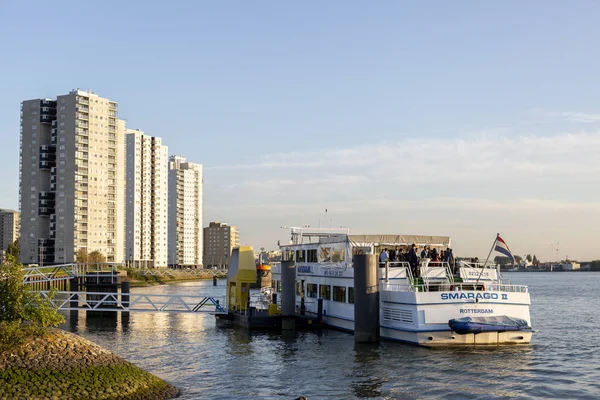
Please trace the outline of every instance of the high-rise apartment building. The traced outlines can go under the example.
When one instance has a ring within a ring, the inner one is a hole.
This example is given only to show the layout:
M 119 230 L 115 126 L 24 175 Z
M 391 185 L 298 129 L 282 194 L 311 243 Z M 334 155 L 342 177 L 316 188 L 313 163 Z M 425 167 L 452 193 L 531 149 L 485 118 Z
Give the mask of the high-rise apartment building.
M 171 156 L 169 163 L 169 255 L 169 265 L 173 267 L 201 267 L 203 252 L 203 184 L 202 165 L 188 162 L 184 157 L 176 156 Z
M 110 261 L 122 262 L 124 258 L 125 210 L 125 164 L 124 140 L 125 122 L 118 119 L 117 103 L 88 91 L 74 90 L 55 99 L 38 99 L 24 101 L 21 105 L 20 207 L 21 215 L 20 254 L 22 263 L 67 263 L 75 261 L 77 251 L 82 249 L 88 252 L 98 250 Z
M 14 243 L 14 242 L 19 236 L 19 214 L 17 211 L 4 209 L 0 209 L 0 264 L 4 263 L 4 256 L 10 244 Z
M 215 222 L 210 222 L 208 227 L 204 227 L 204 267 L 211 268 L 215 267 L 221 269 L 228 268 L 231 253 L 233 248 L 239 245 L 239 236 L 237 226 L 231 226 L 225 223 Z
M 160 138 L 148 136 L 141 131 L 127 129 L 126 134 L 126 154 L 127 174 L 126 195 L 126 248 L 125 255 L 127 263 L 133 267 L 148 268 L 167 267 L 168 257 L 168 147 L 163 145 Z

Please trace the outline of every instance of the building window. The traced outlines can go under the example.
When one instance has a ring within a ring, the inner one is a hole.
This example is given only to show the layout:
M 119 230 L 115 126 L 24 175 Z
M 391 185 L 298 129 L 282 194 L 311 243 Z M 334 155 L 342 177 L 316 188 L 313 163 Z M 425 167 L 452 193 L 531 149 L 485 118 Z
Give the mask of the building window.
M 353 304 L 354 304 L 354 288 L 352 287 L 348 287 L 348 303 Z

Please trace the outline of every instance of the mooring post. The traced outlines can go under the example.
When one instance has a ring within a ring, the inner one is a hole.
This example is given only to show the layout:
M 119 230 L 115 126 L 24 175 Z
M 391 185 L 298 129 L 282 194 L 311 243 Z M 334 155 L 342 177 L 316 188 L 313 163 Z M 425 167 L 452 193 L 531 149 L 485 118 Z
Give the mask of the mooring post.
M 379 298 L 378 257 L 376 254 L 364 254 L 355 256 L 354 267 L 354 290 L 355 294 L 354 311 L 354 334 L 355 342 L 374 342 L 379 340 Z
M 281 283 L 282 291 L 281 295 L 282 313 L 282 330 L 291 330 L 295 329 L 295 291 L 296 271 L 295 260 L 281 261 Z
M 78 314 L 79 302 L 77 297 L 72 298 L 69 305 L 72 310 L 70 312 L 70 319 L 72 324 L 75 323 L 76 325 L 78 318 Z M 72 277 L 69 281 L 69 291 L 72 293 L 71 296 L 75 293 L 79 291 L 79 286 L 78 277 Z
M 217 286 L 217 278 L 216 274 L 214 275 L 213 276 L 213 286 Z

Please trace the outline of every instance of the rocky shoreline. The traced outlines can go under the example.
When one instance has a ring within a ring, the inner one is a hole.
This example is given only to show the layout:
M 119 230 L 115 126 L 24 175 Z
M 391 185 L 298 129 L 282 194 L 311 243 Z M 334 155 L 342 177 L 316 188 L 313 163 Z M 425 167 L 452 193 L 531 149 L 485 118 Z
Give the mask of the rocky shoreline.
M 44 338 L 36 338 L 14 350 L 0 353 L 0 399 L 103 399 L 160 400 L 174 398 L 179 394 L 178 389 L 107 350 L 77 335 L 53 328 Z

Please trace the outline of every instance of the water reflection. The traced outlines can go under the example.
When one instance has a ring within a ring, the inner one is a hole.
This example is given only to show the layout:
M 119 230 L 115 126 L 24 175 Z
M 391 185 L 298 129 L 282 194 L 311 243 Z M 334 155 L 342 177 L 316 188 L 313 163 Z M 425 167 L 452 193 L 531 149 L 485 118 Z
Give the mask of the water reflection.
M 600 326 L 596 317 L 600 304 L 600 296 L 596 295 L 600 276 L 582 273 L 562 274 L 524 274 L 519 274 L 519 281 L 532 284 L 532 318 L 535 328 L 539 329 L 532 346 L 518 347 L 475 347 L 430 349 L 388 342 L 377 344 L 355 344 L 352 335 L 328 330 L 305 332 L 251 332 L 239 329 L 218 329 L 211 315 L 142 313 L 132 313 L 127 321 L 122 314 L 111 320 L 87 318 L 84 311 L 73 318 L 67 318 L 64 328 L 77 332 L 174 384 L 182 390 L 182 399 L 246 399 L 250 398 L 293 399 L 303 395 L 311 399 L 369 399 L 464 398 L 471 397 L 490 398 L 529 397 L 597 398 L 600 388 L 597 379 L 600 362 L 596 334 Z M 182 293 L 220 296 L 224 287 L 213 288 L 211 283 L 190 282 L 185 284 L 138 289 L 151 293 Z M 569 335 L 565 334 L 565 326 L 578 328 Z M 561 284 L 562 291 L 556 292 L 557 281 Z

